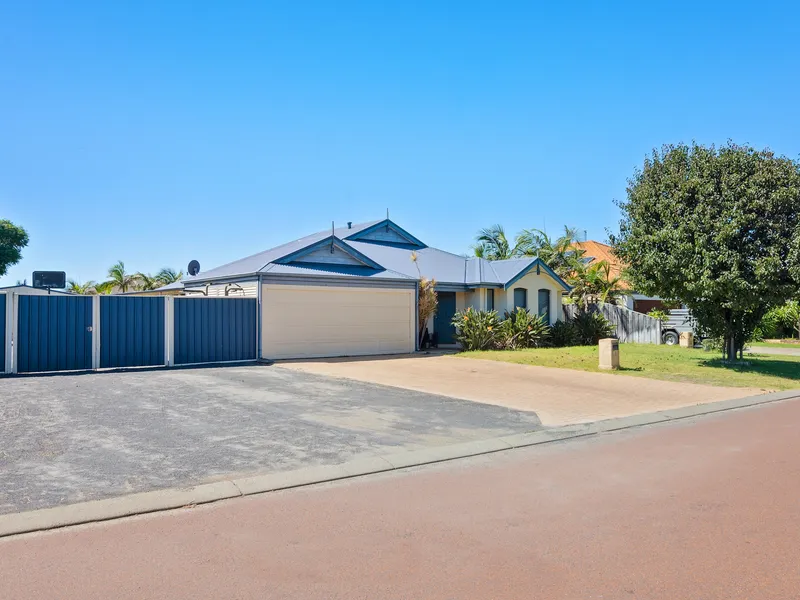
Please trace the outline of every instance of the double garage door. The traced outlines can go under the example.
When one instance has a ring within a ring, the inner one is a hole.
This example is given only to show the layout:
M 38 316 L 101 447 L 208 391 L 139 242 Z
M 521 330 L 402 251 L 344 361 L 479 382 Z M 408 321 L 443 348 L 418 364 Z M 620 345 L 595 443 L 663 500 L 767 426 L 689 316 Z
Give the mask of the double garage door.
M 413 352 L 415 348 L 416 303 L 414 289 L 398 289 L 280 285 L 265 284 L 262 289 L 262 357 L 270 359 L 350 356 L 407 353 Z

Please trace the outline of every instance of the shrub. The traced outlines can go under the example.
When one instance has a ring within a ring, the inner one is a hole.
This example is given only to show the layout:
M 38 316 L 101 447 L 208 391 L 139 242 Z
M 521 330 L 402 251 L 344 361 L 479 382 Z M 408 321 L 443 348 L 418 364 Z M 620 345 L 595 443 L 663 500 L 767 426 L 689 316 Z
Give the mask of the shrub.
M 670 314 L 666 311 L 658 309 L 652 309 L 646 314 L 649 316 L 656 319 L 660 320 L 664 325 L 669 319 Z
M 470 307 L 463 311 L 457 311 L 453 317 L 452 324 L 456 331 L 456 338 L 464 350 L 486 350 L 495 348 L 499 323 L 497 311 L 477 311 Z
M 523 308 L 517 308 L 513 313 L 506 312 L 504 320 L 500 323 L 497 342 L 499 347 L 506 349 L 536 348 L 545 345 L 549 337 L 549 327 L 541 316 L 535 315 Z
M 702 347 L 705 352 L 722 352 L 723 348 L 723 338 L 706 338 L 702 340 Z
M 614 328 L 604 316 L 597 312 L 590 312 L 580 312 L 572 319 L 572 326 L 574 327 L 578 344 L 583 345 L 596 345 L 601 338 L 612 337 L 615 333 Z
M 553 347 L 565 347 L 577 345 L 578 340 L 575 328 L 571 321 L 558 321 L 550 328 L 550 342 Z

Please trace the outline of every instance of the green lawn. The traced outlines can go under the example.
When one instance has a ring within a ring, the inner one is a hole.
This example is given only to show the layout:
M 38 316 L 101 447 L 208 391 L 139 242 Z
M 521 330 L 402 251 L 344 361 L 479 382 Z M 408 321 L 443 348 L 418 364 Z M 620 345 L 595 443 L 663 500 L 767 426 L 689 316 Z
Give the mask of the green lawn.
M 753 342 L 749 343 L 750 346 L 755 347 L 763 347 L 786 348 L 800 348 L 800 341 L 794 339 L 794 343 L 768 342 Z
M 685 382 L 691 382 L 722 386 L 750 387 L 773 391 L 800 388 L 800 357 L 769 355 L 747 355 L 741 365 L 731 365 L 722 361 L 719 354 L 696 349 L 640 344 L 620 344 L 620 369 L 617 374 Z M 590 371 L 598 371 L 598 350 L 596 346 L 580 347 L 534 349 L 511 351 L 480 351 L 459 353 L 459 357 L 487 359 L 514 363 Z

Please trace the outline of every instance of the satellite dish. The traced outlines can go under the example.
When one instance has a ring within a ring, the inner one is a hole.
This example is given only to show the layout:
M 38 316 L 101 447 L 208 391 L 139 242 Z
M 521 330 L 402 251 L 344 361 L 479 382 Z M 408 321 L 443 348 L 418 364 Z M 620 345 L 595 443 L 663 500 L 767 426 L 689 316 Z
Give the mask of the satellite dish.
M 198 274 L 200 271 L 200 265 L 198 261 L 196 260 L 192 260 L 188 265 L 187 271 L 190 276 L 194 276 Z

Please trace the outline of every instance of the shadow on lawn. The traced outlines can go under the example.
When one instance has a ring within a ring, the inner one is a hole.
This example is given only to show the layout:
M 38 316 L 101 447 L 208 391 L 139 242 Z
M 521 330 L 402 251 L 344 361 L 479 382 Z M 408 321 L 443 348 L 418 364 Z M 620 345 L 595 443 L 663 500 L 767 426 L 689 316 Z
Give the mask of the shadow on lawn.
M 751 355 L 741 361 L 737 362 L 728 362 L 720 358 L 701 361 L 699 364 L 703 366 L 724 369 L 741 373 L 755 373 L 774 376 L 794 380 L 800 380 L 800 361 L 776 360 L 765 357 L 768 355 Z

